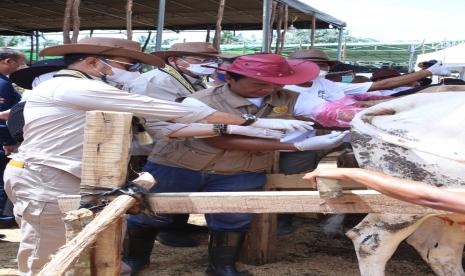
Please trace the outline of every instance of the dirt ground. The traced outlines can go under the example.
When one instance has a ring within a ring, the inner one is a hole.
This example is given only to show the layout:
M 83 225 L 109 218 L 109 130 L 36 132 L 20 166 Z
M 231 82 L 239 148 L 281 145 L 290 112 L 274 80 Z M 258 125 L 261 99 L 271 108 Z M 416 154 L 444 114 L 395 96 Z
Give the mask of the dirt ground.
M 274 263 L 261 266 L 253 266 L 242 264 L 237 265 L 240 269 L 249 271 L 253 275 L 338 275 L 358 275 L 357 259 L 350 240 L 346 239 L 331 239 L 326 237 L 321 233 L 318 222 L 315 218 L 298 217 L 293 221 L 297 229 L 293 234 L 278 238 L 279 261 Z M 158 275 L 203 275 L 207 262 L 207 234 L 200 234 L 195 237 L 201 241 L 201 245 L 193 248 L 173 248 L 156 243 L 152 254 L 150 267 L 142 272 L 141 276 Z M 434 275 L 427 265 L 423 262 L 418 254 L 404 242 L 399 248 L 387 266 L 387 275 Z M 19 275 L 16 269 L 15 256 L 19 239 L 19 229 L 5 230 L 0 229 L 0 234 L 6 234 L 7 238 L 0 241 L 0 275 Z M 205 223 L 202 215 L 191 215 L 191 222 L 200 225 Z

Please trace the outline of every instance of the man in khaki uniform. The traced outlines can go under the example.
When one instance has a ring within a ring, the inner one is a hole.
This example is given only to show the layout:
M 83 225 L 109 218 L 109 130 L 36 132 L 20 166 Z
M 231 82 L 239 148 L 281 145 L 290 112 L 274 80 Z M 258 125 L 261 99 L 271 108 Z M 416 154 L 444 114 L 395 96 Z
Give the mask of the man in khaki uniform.
M 156 56 L 141 53 L 139 43 L 123 39 L 93 37 L 82 39 L 78 43 L 49 47 L 41 51 L 41 55 L 49 56 L 58 56 L 63 55 L 67 68 L 58 72 L 53 78 L 38 85 L 28 99 L 24 109 L 24 141 L 5 170 L 5 189 L 14 204 L 15 216 L 21 226 L 22 237 L 18 253 L 18 265 L 21 275 L 33 275 L 39 272 L 48 259 L 65 241 L 64 228 L 56 198 L 61 195 L 78 194 L 81 174 L 81 162 L 86 110 L 100 110 L 132 112 L 137 116 L 151 119 L 187 123 L 201 121 L 213 123 L 243 124 L 246 120 L 238 116 L 220 112 L 208 107 L 196 107 L 127 93 L 106 83 L 125 84 L 129 74 L 137 74 L 138 62 L 162 67 L 165 63 Z M 296 124 L 271 120 L 258 120 L 252 126 L 271 128 L 285 128 Z
M 296 143 L 282 143 L 276 140 L 257 139 L 248 144 L 234 143 L 235 136 L 224 135 L 205 139 L 178 139 L 158 142 L 149 157 L 149 161 L 144 169 L 152 174 L 158 181 L 152 192 L 192 192 L 251 191 L 260 190 L 266 181 L 265 172 L 269 172 L 273 164 L 273 151 L 278 150 L 312 150 L 330 148 L 341 143 L 344 134 L 334 133 L 329 135 L 315 137 Z M 228 68 L 218 68 L 227 72 L 227 84 L 219 87 L 199 91 L 183 101 L 201 107 L 209 106 L 233 114 L 247 114 L 246 119 L 251 124 L 257 117 L 266 118 L 292 119 L 296 113 L 295 109 L 299 94 L 281 89 L 285 84 L 302 83 L 317 77 L 319 69 L 313 62 L 287 60 L 281 56 L 272 54 L 257 54 L 238 57 Z M 209 259 L 208 274 L 226 276 L 245 275 L 235 270 L 235 262 L 245 235 L 249 228 L 252 214 L 206 214 L 207 223 L 210 230 Z M 156 229 L 170 223 L 172 218 L 168 216 L 149 217 L 142 214 L 128 218 L 128 230 L 138 229 L 138 236 L 130 237 L 129 263 L 136 271 L 148 263 L 152 246 L 147 241 Z M 160 132 L 167 132 L 166 124 L 160 124 Z M 224 134 L 219 125 L 219 134 Z
M 176 43 L 172 45 L 168 51 L 161 51 L 152 53 L 161 58 L 166 62 L 166 66 L 162 68 L 156 68 L 143 74 L 138 78 L 132 81 L 128 88 L 131 93 L 150 96 L 155 98 L 174 101 L 176 98 L 189 96 L 196 92 L 207 88 L 206 83 L 206 77 L 212 74 L 215 70 L 211 68 L 203 67 L 203 65 L 215 65 L 223 55 L 209 43 L 205 42 L 187 42 L 183 43 Z
M 202 90 L 207 88 L 206 83 L 206 78 L 216 70 L 210 68 L 202 67 L 202 65 L 216 65 L 217 60 L 222 56 L 217 49 L 214 48 L 211 43 L 203 42 L 187 42 L 173 44 L 168 51 L 160 51 L 153 54 L 163 59 L 166 63 L 165 67 L 161 68 L 156 68 L 140 75 L 141 76 L 131 82 L 127 88 L 128 92 L 164 100 L 175 101 L 177 98 L 190 96 L 197 91 Z M 189 232 L 195 229 L 194 225 L 187 224 L 189 214 L 179 214 L 174 217 L 173 223 L 157 233 L 156 238 L 160 243 L 170 246 L 183 247 L 196 246 L 197 242 L 189 236 Z M 155 122 L 149 121 L 148 125 Z

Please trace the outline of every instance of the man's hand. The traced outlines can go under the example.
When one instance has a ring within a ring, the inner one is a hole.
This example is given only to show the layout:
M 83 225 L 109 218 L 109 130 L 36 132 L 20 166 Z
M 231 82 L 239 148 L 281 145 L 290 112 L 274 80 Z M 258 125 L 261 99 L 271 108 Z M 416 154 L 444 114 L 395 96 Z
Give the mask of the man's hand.
M 334 148 L 338 146 L 343 143 L 343 139 L 348 133 L 348 131 L 341 132 L 339 131 L 334 131 L 330 134 L 324 135 L 311 137 L 299 142 L 294 143 L 295 148 L 300 151 L 317 150 L 325 150 Z
M 306 132 L 313 129 L 312 125 L 314 124 L 312 122 L 296 120 L 277 119 L 259 118 L 258 118 L 256 122 L 250 125 L 257 128 L 275 129 L 282 130 L 298 131 L 305 132 Z
M 228 125 L 227 130 L 227 134 L 239 135 L 255 137 L 269 139 L 275 139 L 279 140 L 285 136 L 285 133 L 281 131 L 277 130 L 268 129 L 246 126 L 245 126 Z
M 442 65 L 442 62 L 439 62 L 438 60 L 438 62 L 426 69 L 432 73 L 432 75 L 445 76 L 450 76 L 451 74 L 451 73 L 446 67 Z
M 15 148 L 16 150 L 16 145 L 4 145 L 3 148 L 5 155 L 7 155 L 7 156 L 14 152 Z

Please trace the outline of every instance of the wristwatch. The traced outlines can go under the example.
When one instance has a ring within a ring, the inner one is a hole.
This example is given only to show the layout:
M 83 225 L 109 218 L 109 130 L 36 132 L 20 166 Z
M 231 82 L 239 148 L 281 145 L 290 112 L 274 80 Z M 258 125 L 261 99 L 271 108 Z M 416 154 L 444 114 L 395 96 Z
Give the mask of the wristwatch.
M 255 115 L 249 114 L 244 114 L 241 117 L 246 120 L 245 121 L 241 126 L 248 126 L 256 122 L 257 121 L 257 117 Z

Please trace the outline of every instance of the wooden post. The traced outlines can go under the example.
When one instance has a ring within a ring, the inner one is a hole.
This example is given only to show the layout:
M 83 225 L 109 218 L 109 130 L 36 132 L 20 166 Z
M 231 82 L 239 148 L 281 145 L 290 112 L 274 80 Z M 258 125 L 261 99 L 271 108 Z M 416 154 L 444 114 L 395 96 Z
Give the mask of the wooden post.
M 86 124 L 85 129 L 81 185 L 90 185 L 96 188 L 100 187 L 115 188 L 122 186 L 126 182 L 127 169 L 127 165 L 129 161 L 129 151 L 131 139 L 131 128 L 132 114 L 120 112 L 90 111 L 86 113 Z M 92 270 L 94 275 L 119 275 L 120 269 L 122 221 L 119 217 L 110 227 L 101 233 L 97 239 L 94 249 L 92 263 Z
M 126 11 L 126 20 L 127 38 L 128 40 L 132 40 L 132 14 L 133 0 L 127 0 Z
M 70 34 L 70 27 L 72 19 L 72 12 L 73 4 L 74 0 L 67 0 L 66 3 L 64 14 L 63 29 L 63 44 L 69 44 L 71 43 Z
M 222 29 L 221 25 L 223 17 L 225 4 L 225 0 L 220 0 L 219 5 L 217 16 L 216 27 L 215 33 L 213 41 L 213 47 L 219 51 L 220 51 L 221 37 L 221 33 Z
M 43 276 L 54 276 L 63 275 L 80 256 L 83 251 L 94 243 L 98 239 L 102 239 L 102 236 L 107 235 L 114 235 L 116 232 L 104 234 L 106 229 L 113 225 L 115 221 L 128 211 L 132 207 L 137 204 L 137 200 L 133 197 L 128 195 L 122 195 L 117 197 L 106 207 L 74 238 L 59 250 L 48 264 L 44 266 L 38 275 Z M 135 180 L 133 182 L 147 190 L 151 188 L 155 183 L 154 178 L 148 173 L 143 173 Z M 101 270 L 97 267 L 92 271 L 93 275 L 102 275 L 102 271 L 109 274 L 111 271 L 107 269 L 108 263 L 100 263 L 106 266 Z M 114 248 L 110 248 L 106 247 L 110 250 L 104 253 L 115 257 L 117 256 L 113 252 Z M 117 269 L 113 269 L 113 273 L 117 271 Z
M 315 44 L 315 40 L 316 26 L 316 17 L 314 14 L 312 17 L 312 22 L 311 20 L 312 25 L 311 34 L 311 48 L 313 49 Z
M 79 8 L 81 0 L 74 0 L 74 2 L 72 8 L 72 12 L 73 28 L 73 32 L 71 40 L 71 43 L 77 43 L 79 33 L 80 25 Z
M 85 226 L 91 222 L 94 217 L 92 211 L 85 209 L 81 209 L 68 212 L 63 220 L 65 224 L 66 234 L 66 242 L 69 242 L 79 234 Z M 66 272 L 66 276 L 91 276 L 91 260 L 90 258 L 91 248 L 86 248 L 80 256 L 78 261 L 74 265 L 71 269 Z

